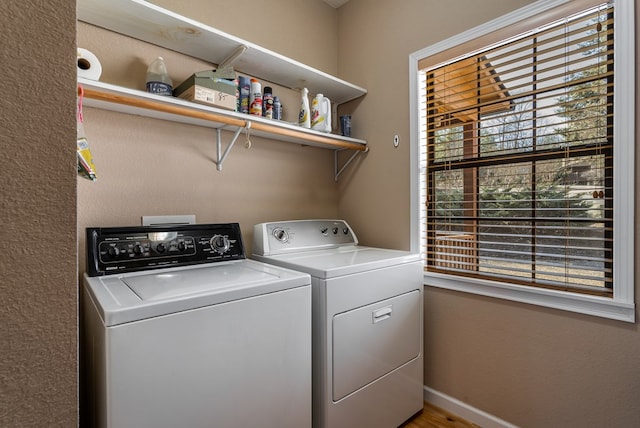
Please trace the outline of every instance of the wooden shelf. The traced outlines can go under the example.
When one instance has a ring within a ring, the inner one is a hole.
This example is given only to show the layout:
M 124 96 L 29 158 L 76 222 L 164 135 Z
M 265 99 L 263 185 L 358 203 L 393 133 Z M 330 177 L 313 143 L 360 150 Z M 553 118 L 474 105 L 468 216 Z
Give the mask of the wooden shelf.
M 141 0 L 77 0 L 77 15 L 79 20 L 102 28 L 204 60 L 217 65 L 221 63 L 241 46 L 247 46 L 247 50 L 232 64 L 237 71 L 295 90 L 307 87 L 311 94 L 322 93 L 336 105 L 361 97 L 367 93 L 365 89 L 271 51 L 145 1 Z
M 102 82 L 78 78 L 78 82 L 84 89 L 84 106 L 97 108 L 124 113 L 224 130 L 234 131 L 240 128 L 250 128 L 251 136 L 258 136 L 286 142 L 339 150 L 344 149 L 359 151 L 367 151 L 367 141 L 302 128 L 297 125 L 281 121 L 276 121 L 257 116 L 253 116 L 199 104 L 177 98 L 161 96 Z

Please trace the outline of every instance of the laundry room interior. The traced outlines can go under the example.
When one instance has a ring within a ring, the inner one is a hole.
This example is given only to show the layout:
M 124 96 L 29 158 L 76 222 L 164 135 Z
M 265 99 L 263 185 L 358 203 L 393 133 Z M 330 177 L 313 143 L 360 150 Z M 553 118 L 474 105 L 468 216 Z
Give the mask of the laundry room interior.
M 2 54 L 12 66 L 5 70 L 6 94 L 2 104 L 7 142 L 3 155 L 3 220 L 7 245 L 20 251 L 7 251 L 1 261 L 9 280 L 3 289 L 3 408 L 0 426 L 78 426 L 83 418 L 80 307 L 84 273 L 88 270 L 86 229 L 140 226 L 143 216 L 194 216 L 196 224 L 239 224 L 247 259 L 257 252 L 255 225 L 288 220 L 333 219 L 347 222 L 360 245 L 402 251 L 420 251 L 420 237 L 414 236 L 416 212 L 412 174 L 417 174 L 412 155 L 411 54 L 525 7 L 557 0 L 427 0 L 286 0 L 251 2 L 153 0 L 153 5 L 258 46 L 344 82 L 346 87 L 364 88 L 364 94 L 333 105 L 332 134 L 341 134 L 340 116 L 351 116 L 351 134 L 334 145 L 287 136 L 288 125 L 270 135 L 250 126 L 217 128 L 97 106 L 88 89 L 82 100 L 82 122 L 95 167 L 96 181 L 78 175 L 73 138 L 77 131 L 77 68 L 73 57 L 81 47 L 96 55 L 101 65 L 100 83 L 144 92 L 149 63 L 161 56 L 175 87 L 198 71 L 215 69 L 218 64 L 86 22 L 78 17 L 76 2 L 52 0 L 45 9 L 38 2 L 10 0 L 0 21 L 7 30 Z M 635 425 L 640 417 L 640 335 L 634 301 L 640 290 L 632 268 L 631 321 L 433 286 L 422 276 L 421 398 L 479 427 L 626 427 Z M 239 65 L 235 72 L 257 78 L 280 98 L 283 122 L 298 124 L 301 88 L 261 79 L 261 70 L 242 70 Z M 172 27 L 157 38 L 185 44 L 200 37 L 192 27 Z M 640 43 L 640 6 L 634 9 L 636 59 Z M 640 66 L 635 71 L 635 123 L 640 117 L 638 98 Z M 593 6 L 593 0 L 567 0 L 562 4 Z M 630 247 L 636 247 L 638 227 L 632 223 Z M 624 196 L 633 209 L 638 207 L 635 192 Z M 145 16 L 136 16 L 129 25 L 144 25 Z M 635 266 L 640 258 L 636 250 L 630 263 Z M 119 0 L 115 3 L 146 3 L 139 0 Z M 237 412 L 251 412 L 238 402 Z M 638 159 L 637 149 L 631 161 L 635 169 Z M 632 139 L 640 138 L 638 126 Z M 95 0 L 77 0 L 89 5 Z

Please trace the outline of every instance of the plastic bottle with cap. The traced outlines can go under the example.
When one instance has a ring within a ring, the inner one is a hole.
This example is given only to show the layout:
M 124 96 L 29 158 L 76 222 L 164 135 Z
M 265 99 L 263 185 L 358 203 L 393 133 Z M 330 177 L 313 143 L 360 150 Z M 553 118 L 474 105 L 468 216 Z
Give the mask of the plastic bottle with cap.
M 172 96 L 173 83 L 171 78 L 169 77 L 166 66 L 162 57 L 157 57 L 148 67 L 146 75 L 146 92 L 157 94 L 159 95 Z
M 317 94 L 312 101 L 311 112 L 311 127 L 312 129 L 324 132 L 331 132 L 331 103 L 329 99 L 321 94 Z
M 310 128 L 311 126 L 310 113 L 309 108 L 308 89 L 304 87 L 301 92 L 301 102 L 299 114 L 299 122 L 298 120 L 299 126 L 306 128 Z
M 261 85 L 257 79 L 251 79 L 249 107 L 249 113 L 253 115 L 262 116 L 262 96 Z

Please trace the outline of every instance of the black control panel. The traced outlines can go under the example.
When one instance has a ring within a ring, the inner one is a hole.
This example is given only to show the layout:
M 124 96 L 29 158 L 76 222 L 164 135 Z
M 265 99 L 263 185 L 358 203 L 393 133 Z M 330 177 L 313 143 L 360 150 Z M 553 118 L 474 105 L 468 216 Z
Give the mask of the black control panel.
M 245 255 L 239 224 L 234 222 L 226 224 L 208 224 L 126 227 L 86 228 L 87 258 L 87 272 L 89 276 L 99 276 L 159 268 L 244 259 Z

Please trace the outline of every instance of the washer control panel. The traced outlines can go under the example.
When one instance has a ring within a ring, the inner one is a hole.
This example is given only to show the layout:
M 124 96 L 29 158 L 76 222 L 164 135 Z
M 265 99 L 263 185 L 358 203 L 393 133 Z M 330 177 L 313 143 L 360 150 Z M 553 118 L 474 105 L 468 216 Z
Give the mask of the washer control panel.
M 344 220 L 297 220 L 256 224 L 254 230 L 253 254 L 262 255 L 270 255 L 290 252 L 329 248 L 347 245 L 357 245 L 358 241 L 352 230 Z
M 245 259 L 245 254 L 240 229 L 237 223 L 223 224 L 181 225 L 99 228 L 86 228 L 87 252 L 87 271 L 89 276 L 98 276 L 158 268 L 217 262 L 230 260 Z

